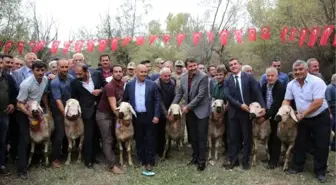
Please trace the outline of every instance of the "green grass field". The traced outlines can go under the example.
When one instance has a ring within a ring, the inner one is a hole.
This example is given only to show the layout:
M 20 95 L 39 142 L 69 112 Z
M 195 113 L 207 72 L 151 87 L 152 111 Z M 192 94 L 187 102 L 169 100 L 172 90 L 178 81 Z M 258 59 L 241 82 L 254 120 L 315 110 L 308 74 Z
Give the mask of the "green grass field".
M 83 164 L 75 164 L 75 158 L 72 165 L 68 166 L 62 165 L 62 168 L 56 169 L 41 167 L 38 165 L 32 166 L 29 170 L 29 181 L 21 181 L 14 172 L 11 176 L 4 177 L 0 177 L 0 184 L 3 185 L 76 185 L 124 185 L 128 184 L 133 185 L 165 185 L 169 184 L 180 185 L 203 185 L 207 184 L 216 185 L 267 185 L 306 185 L 319 184 L 312 172 L 313 168 L 312 163 L 312 157 L 307 157 L 308 161 L 304 172 L 298 175 L 290 175 L 284 172 L 279 168 L 272 170 L 265 169 L 266 164 L 260 163 L 255 167 L 251 167 L 250 171 L 244 171 L 239 167 L 232 170 L 226 170 L 220 167 L 223 161 L 223 157 L 212 166 L 209 164 L 204 172 L 198 172 L 195 166 L 187 166 L 191 152 L 190 148 L 185 148 L 180 152 L 172 151 L 171 156 L 168 160 L 162 161 L 158 161 L 154 170 L 157 174 L 153 177 L 146 177 L 141 175 L 141 168 L 128 167 L 124 167 L 126 174 L 117 176 L 107 171 L 105 164 L 96 165 L 94 169 L 86 169 Z M 327 177 L 327 184 L 335 184 L 335 152 L 331 152 L 329 156 L 329 171 Z M 13 171 L 15 171 L 14 165 L 8 167 Z

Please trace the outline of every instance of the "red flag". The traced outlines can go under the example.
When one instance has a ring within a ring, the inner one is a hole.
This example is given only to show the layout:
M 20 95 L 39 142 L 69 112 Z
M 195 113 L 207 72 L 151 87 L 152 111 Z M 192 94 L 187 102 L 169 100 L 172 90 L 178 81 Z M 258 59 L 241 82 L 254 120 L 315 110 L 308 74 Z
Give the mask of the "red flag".
M 99 40 L 99 44 L 98 51 L 100 52 L 104 52 L 105 49 L 107 44 L 107 40 L 105 39 L 101 39 Z
M 212 42 L 213 38 L 213 32 L 207 32 L 208 43 L 210 44 Z
M 57 53 L 60 42 L 61 41 L 53 41 L 52 44 L 51 50 L 50 48 L 51 53 Z
M 229 31 L 227 30 L 222 30 L 220 33 L 220 37 L 221 45 L 226 45 L 227 44 L 228 34 L 229 36 Z
M 111 47 L 112 51 L 116 51 L 118 47 L 118 43 L 119 39 L 117 38 L 113 38 L 111 41 Z
M 318 37 L 320 31 L 320 27 L 313 27 L 310 32 L 310 38 L 309 36 L 308 44 L 306 44 L 310 47 L 313 47 L 315 44 Z
M 140 37 L 136 37 L 136 45 L 140 46 L 144 44 L 144 36 L 138 36 Z
M 331 45 L 336 46 L 336 33 L 334 36 L 333 44 Z
M 241 44 L 242 42 L 242 30 L 241 29 L 239 30 L 234 30 L 234 35 L 237 42 Z
M 169 41 L 171 37 L 172 36 L 168 35 L 164 34 L 163 36 L 163 40 L 166 45 Z
M 322 46 L 326 46 L 328 42 L 328 40 L 334 29 L 334 25 L 325 25 L 320 40 L 320 45 Z
M 288 31 L 288 27 L 287 26 L 283 28 L 280 33 L 280 38 L 283 44 L 286 42 L 286 39 Z
M 251 41 L 256 41 L 256 28 L 248 28 L 248 40 Z
M 65 41 L 63 44 L 63 48 L 62 53 L 64 54 L 68 53 L 70 47 L 72 43 L 72 41 Z
M 156 35 L 151 35 L 149 38 L 149 45 L 150 45 L 159 37 Z
M 182 43 L 185 37 L 185 34 L 184 33 L 180 33 L 176 35 L 177 43 L 177 44 L 179 47 Z
M 4 53 L 7 54 L 8 54 L 9 49 L 11 49 L 13 47 L 14 43 L 13 41 L 7 41 L 5 44 Z
M 88 40 L 87 43 L 87 51 L 89 52 L 93 52 L 94 48 L 95 41 L 93 40 Z
M 290 41 L 294 41 L 296 35 L 297 29 L 296 28 L 292 28 L 291 31 L 289 39 Z
M 308 34 L 308 29 L 306 28 L 302 28 L 300 31 L 300 35 L 299 46 L 302 47 L 306 39 L 306 35 Z
M 31 48 L 31 52 L 35 53 L 36 51 L 36 43 L 37 45 L 36 41 L 31 41 L 30 40 L 29 45 Z
M 75 51 L 77 52 L 81 52 L 84 44 L 84 40 L 77 40 L 75 44 Z
M 17 50 L 18 48 L 18 53 L 21 55 L 23 53 L 24 45 L 25 42 L 23 41 L 19 41 L 18 43 L 18 47 Z
M 133 38 L 131 37 L 125 37 L 124 39 L 123 37 L 122 46 L 124 47 L 128 45 L 129 43 Z
M 197 46 L 201 38 L 202 32 L 196 32 L 194 33 L 193 34 L 193 40 L 194 46 Z
M 261 31 L 261 39 L 265 40 L 269 40 L 270 38 L 270 27 L 268 26 L 264 27 L 263 27 Z
M 35 51 L 38 52 L 42 50 L 45 46 L 45 41 L 38 41 Z

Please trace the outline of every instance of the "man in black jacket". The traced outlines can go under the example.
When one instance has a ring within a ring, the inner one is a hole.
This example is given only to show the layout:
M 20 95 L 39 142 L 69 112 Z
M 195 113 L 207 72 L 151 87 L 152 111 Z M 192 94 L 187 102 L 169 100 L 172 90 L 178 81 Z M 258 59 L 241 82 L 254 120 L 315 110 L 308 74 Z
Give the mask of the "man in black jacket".
M 96 140 L 98 139 L 96 135 L 97 126 L 95 117 L 96 107 L 100 99 L 101 92 L 103 87 L 105 86 L 106 82 L 102 77 L 99 71 L 90 72 L 87 65 L 83 63 L 78 63 L 75 68 L 76 78 L 72 81 L 70 86 L 71 88 L 71 97 L 77 99 L 80 104 L 82 113 L 82 117 L 84 124 L 84 162 L 86 167 L 91 168 L 93 167 L 93 163 L 96 163 L 97 161 L 95 157 L 97 144 Z
M 269 147 L 270 161 L 268 161 L 268 167 L 269 169 L 273 169 L 278 165 L 281 149 L 281 142 L 277 135 L 277 132 L 278 122 L 274 121 L 274 118 L 277 113 L 277 112 L 281 106 L 282 102 L 284 99 L 284 97 L 286 89 L 284 85 L 278 80 L 278 74 L 277 69 L 273 67 L 270 67 L 266 69 L 266 75 L 267 83 L 264 83 L 261 88 L 262 88 L 262 95 L 266 103 L 266 116 L 265 114 L 266 119 L 270 119 L 271 125 L 271 133 L 268 145 Z

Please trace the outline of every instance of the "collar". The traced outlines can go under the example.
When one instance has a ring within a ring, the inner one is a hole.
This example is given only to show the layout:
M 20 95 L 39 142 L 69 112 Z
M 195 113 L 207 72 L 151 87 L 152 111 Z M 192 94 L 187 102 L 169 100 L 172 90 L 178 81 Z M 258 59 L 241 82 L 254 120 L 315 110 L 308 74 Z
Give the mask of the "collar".
M 89 82 L 87 83 L 83 81 L 81 81 L 82 83 L 83 85 L 83 83 L 88 84 L 92 82 L 93 82 L 91 77 L 91 73 L 89 71 Z
M 114 81 L 114 77 L 111 82 L 113 82 L 116 86 L 121 87 L 123 86 L 123 82 L 120 80 L 118 83 L 115 79 Z
M 305 79 L 304 78 L 304 83 L 308 83 L 311 82 L 313 75 L 312 75 L 308 73 L 307 74 L 307 75 Z M 298 83 L 298 84 L 300 83 L 296 80 L 298 79 L 295 79 L 296 83 Z
M 30 67 L 25 66 L 24 65 L 25 69 L 25 71 L 28 73 L 33 71 L 29 68 Z
M 236 77 L 234 76 L 238 76 L 238 78 L 241 78 L 241 71 L 237 74 L 233 74 L 234 78 Z
M 140 82 L 138 79 L 138 77 L 136 77 L 136 83 L 141 85 L 142 84 L 146 83 L 145 82 L 144 80 L 144 82 Z

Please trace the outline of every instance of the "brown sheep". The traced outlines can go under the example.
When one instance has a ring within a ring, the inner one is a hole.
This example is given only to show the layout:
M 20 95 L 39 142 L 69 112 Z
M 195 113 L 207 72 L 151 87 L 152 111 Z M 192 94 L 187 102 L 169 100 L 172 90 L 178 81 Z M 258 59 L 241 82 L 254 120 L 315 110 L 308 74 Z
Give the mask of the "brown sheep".
M 211 111 L 211 115 L 209 119 L 208 134 L 208 145 L 209 149 L 208 160 L 212 159 L 212 154 L 213 142 L 215 146 L 215 160 L 218 160 L 218 149 L 221 145 L 220 141 L 221 141 L 223 135 L 225 130 L 224 121 L 223 123 L 224 118 L 224 114 L 226 110 L 226 105 L 225 105 L 223 100 L 218 99 L 213 101 Z
M 65 130 L 66 136 L 68 140 L 68 153 L 67 160 L 65 164 L 69 166 L 71 159 L 71 155 L 72 149 L 75 144 L 75 140 L 80 137 L 79 146 L 79 153 L 77 161 L 77 163 L 81 163 L 84 134 L 84 126 L 83 121 L 81 117 L 81 108 L 79 102 L 75 99 L 70 99 L 66 102 L 65 109 L 65 116 L 64 120 L 65 126 Z
M 253 143 L 253 147 L 252 154 L 253 152 L 252 164 L 250 165 L 254 166 L 256 165 L 257 147 L 257 142 L 260 141 L 265 147 L 266 152 L 269 160 L 268 148 L 268 144 L 269 138 L 271 131 L 270 121 L 264 118 L 264 114 L 263 114 L 261 105 L 257 102 L 254 102 L 249 105 L 250 113 L 250 119 L 252 119 L 252 125 Z
M 35 144 L 44 143 L 44 147 L 45 165 L 48 166 L 49 164 L 48 151 L 50 143 L 50 139 L 52 132 L 54 129 L 54 124 L 52 116 L 50 111 L 48 111 L 48 114 L 44 114 L 43 110 L 37 101 L 28 101 L 25 106 L 29 113 L 30 112 L 33 117 L 34 118 L 29 118 L 30 125 L 30 129 L 31 147 L 28 163 L 28 167 L 31 163 L 32 157 L 35 151 Z
M 181 108 L 179 104 L 173 104 L 169 107 L 168 112 L 168 116 L 171 116 L 173 119 L 173 121 L 169 121 L 168 118 L 166 122 L 166 127 L 165 132 L 166 130 L 165 136 L 166 140 L 165 147 L 163 155 L 163 159 L 167 158 L 167 153 L 171 146 L 171 142 L 172 140 L 176 142 L 176 145 L 179 152 L 180 148 L 180 147 L 182 144 L 184 136 L 184 126 L 182 123 L 182 113 Z
M 125 143 L 127 149 L 128 157 L 128 163 L 131 167 L 133 165 L 131 155 L 132 143 L 134 132 L 134 130 L 132 122 L 132 113 L 136 118 L 136 114 L 134 110 L 130 104 L 126 102 L 121 102 L 120 106 L 116 109 L 118 112 L 118 117 L 116 121 L 116 125 L 115 129 L 116 137 L 117 139 L 120 152 L 119 154 L 120 160 L 120 164 L 123 165 L 123 149 L 122 142 L 126 142 Z

